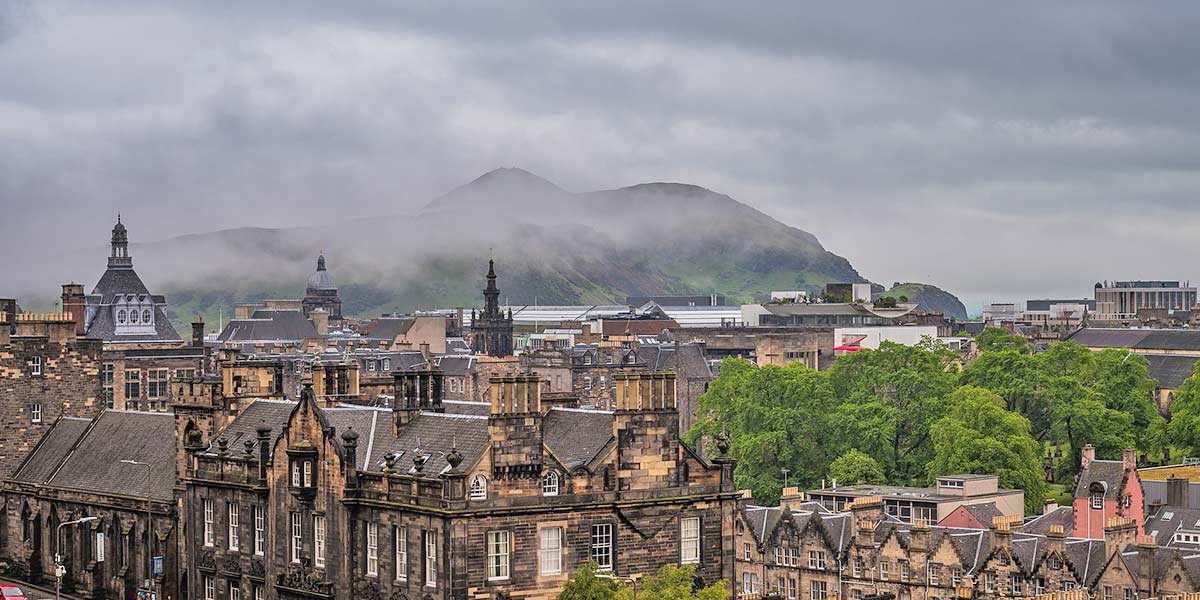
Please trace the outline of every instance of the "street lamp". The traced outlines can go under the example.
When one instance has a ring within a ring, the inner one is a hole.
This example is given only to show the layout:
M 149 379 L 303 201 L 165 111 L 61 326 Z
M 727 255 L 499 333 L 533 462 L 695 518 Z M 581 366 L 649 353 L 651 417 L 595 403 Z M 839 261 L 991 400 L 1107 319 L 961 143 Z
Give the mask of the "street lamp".
M 65 570 L 62 563 L 61 546 L 61 536 L 62 528 L 69 525 L 74 525 L 98 521 L 99 517 L 90 516 L 74 520 L 60 523 L 56 529 L 55 548 L 55 564 L 56 586 L 55 588 L 56 600 L 61 600 L 61 583 Z
M 146 530 L 146 556 L 147 560 L 145 586 L 153 594 L 154 581 L 152 571 L 152 543 L 152 513 L 149 489 L 150 477 L 150 464 L 130 459 L 125 459 L 118 461 L 123 464 L 145 467 L 145 477 L 143 485 L 143 492 L 146 497 L 146 513 L 147 517 Z

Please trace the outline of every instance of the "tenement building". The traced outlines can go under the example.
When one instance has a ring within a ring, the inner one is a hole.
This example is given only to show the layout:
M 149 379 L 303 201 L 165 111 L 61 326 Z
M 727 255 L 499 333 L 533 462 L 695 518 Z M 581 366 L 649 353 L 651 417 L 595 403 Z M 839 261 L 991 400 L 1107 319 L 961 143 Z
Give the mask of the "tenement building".
M 708 463 L 679 440 L 674 376 L 667 374 L 619 374 L 616 410 L 569 409 L 543 402 L 541 381 L 534 375 L 492 377 L 489 403 L 443 402 L 443 375 L 437 370 L 396 373 L 396 403 L 392 408 L 324 405 L 306 388 L 298 402 L 256 401 L 209 438 L 202 423 L 184 424 L 181 504 L 187 524 L 183 551 L 187 598 L 554 598 L 575 567 L 592 560 L 618 578 L 648 574 L 667 564 L 696 564 L 699 578 L 708 583 L 733 578 L 732 530 L 738 495 L 732 483 L 733 460 L 723 454 Z
M 101 349 L 101 341 L 77 337 L 76 324 L 71 315 L 64 313 L 37 314 L 29 313 L 12 313 L 0 311 L 0 429 L 0 478 L 11 476 L 18 465 L 33 448 L 55 421 L 62 417 L 83 417 L 97 414 L 102 406 L 99 380 Z M 15 308 L 15 302 L 4 303 L 5 308 Z
M 500 291 L 497 287 L 493 260 L 489 260 L 489 268 L 486 278 L 487 282 L 484 290 L 485 306 L 479 315 L 472 311 L 471 332 L 471 346 L 474 353 L 498 357 L 512 356 L 513 350 L 513 317 L 510 309 L 507 315 L 500 310 L 499 299 Z
M 859 497 L 842 511 L 834 511 L 816 502 L 785 502 L 779 507 L 742 506 L 734 525 L 738 596 L 774 595 L 789 600 L 818 600 L 878 598 L 925 599 L 1028 597 L 1052 592 L 1082 590 L 1098 600 L 1132 600 L 1191 592 L 1200 588 L 1200 556 L 1193 548 L 1158 546 L 1153 536 L 1138 536 L 1138 525 L 1130 519 L 1115 516 L 1105 524 L 1101 539 L 1069 538 L 1070 520 L 1051 515 L 1023 524 L 1020 516 L 995 516 L 988 527 L 978 528 L 938 526 L 919 520 L 907 524 L 886 513 L 883 497 Z M 1043 528 L 1038 521 L 1056 518 Z

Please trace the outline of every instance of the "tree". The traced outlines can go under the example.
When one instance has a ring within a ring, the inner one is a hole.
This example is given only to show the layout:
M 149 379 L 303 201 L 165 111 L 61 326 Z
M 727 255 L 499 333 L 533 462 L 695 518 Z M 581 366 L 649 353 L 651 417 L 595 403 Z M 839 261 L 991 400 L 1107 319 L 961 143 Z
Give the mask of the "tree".
M 1014 350 L 1024 353 L 1029 353 L 1032 349 L 1030 345 L 1023 337 L 1009 334 L 1004 330 L 999 328 L 985 328 L 976 338 L 976 342 L 981 352 L 987 352 L 1005 350 Z
M 593 561 L 578 567 L 566 583 L 559 596 L 559 600 L 615 600 L 619 586 L 612 578 L 602 578 L 597 575 L 598 565 Z
M 680 566 L 664 565 L 655 575 L 642 578 L 633 586 L 623 583 L 619 586 L 615 600 L 728 600 L 728 581 L 721 580 L 704 587 L 699 586 L 695 573 L 695 565 Z
M 1037 394 L 1038 366 L 1035 356 L 1014 350 L 1003 350 L 984 353 L 966 366 L 960 378 L 960 384 L 988 389 L 1003 398 L 1007 410 L 1017 412 L 1030 420 L 1035 439 L 1045 439 L 1050 429 L 1049 409 L 1044 403 L 1045 398 Z
M 1025 490 L 1026 513 L 1034 513 L 1041 509 L 1046 489 L 1041 461 L 1042 457 L 1041 445 L 1031 437 L 1030 422 L 1019 414 L 1006 410 L 1004 399 L 986 389 L 963 385 L 948 397 L 950 412 L 931 427 L 931 434 L 934 457 L 927 465 L 927 472 L 930 479 L 943 475 L 963 473 L 997 474 L 1001 486 Z
M 883 470 L 875 459 L 855 449 L 851 449 L 835 460 L 830 464 L 828 476 L 830 480 L 836 481 L 844 485 L 881 484 L 885 482 Z
M 1172 406 L 1172 417 L 1166 428 L 1168 437 L 1173 445 L 1188 454 L 1195 456 L 1200 452 L 1200 370 L 1199 370 L 1184 381 L 1174 395 L 1174 400 Z M 1195 368 L 1200 369 L 1200 361 Z
M 833 423 L 837 405 L 826 373 L 811 370 L 798 363 L 782 367 L 769 366 L 760 368 L 743 359 L 725 359 L 719 376 L 699 399 L 696 424 L 685 435 L 685 441 L 693 445 L 726 433 L 730 440 L 730 454 L 738 459 L 734 482 L 738 487 L 751 489 L 757 502 L 770 504 L 777 501 L 783 488 L 783 469 L 789 470 L 789 480 L 807 487 L 824 477 L 829 462 L 840 453 L 845 442 L 838 438 Z
M 856 448 L 876 459 L 882 467 L 888 482 L 901 485 L 914 484 L 924 479 L 924 467 L 933 456 L 928 434 L 930 426 L 946 413 L 945 399 L 954 388 L 957 375 L 949 369 L 942 356 L 919 348 L 884 342 L 878 350 L 867 350 L 839 357 L 828 373 L 834 397 L 842 399 L 835 418 L 840 440 L 852 440 Z

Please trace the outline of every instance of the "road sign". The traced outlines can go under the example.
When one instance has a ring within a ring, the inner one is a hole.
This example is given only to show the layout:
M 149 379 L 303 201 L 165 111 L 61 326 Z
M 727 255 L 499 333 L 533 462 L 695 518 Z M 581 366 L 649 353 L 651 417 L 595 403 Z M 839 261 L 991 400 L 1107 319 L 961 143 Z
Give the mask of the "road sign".
M 152 573 L 155 575 L 162 575 L 164 571 L 164 560 L 163 556 L 156 556 L 152 558 Z

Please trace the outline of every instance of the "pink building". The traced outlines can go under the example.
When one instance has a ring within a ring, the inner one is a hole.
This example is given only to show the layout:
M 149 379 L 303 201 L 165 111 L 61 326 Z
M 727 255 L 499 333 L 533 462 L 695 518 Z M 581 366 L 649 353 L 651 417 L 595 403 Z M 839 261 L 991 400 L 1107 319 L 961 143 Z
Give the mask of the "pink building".
M 1081 450 L 1081 472 L 1074 492 L 1072 537 L 1095 539 L 1103 539 L 1106 522 L 1115 517 L 1131 518 L 1137 526 L 1137 532 L 1141 534 L 1145 522 L 1143 489 L 1137 471 L 1135 449 L 1125 449 L 1121 460 L 1096 460 L 1094 447 L 1090 443 Z

